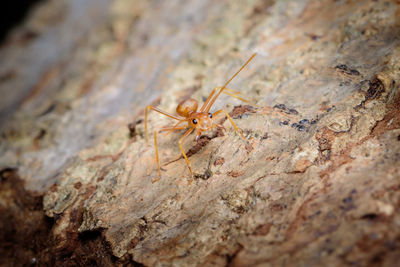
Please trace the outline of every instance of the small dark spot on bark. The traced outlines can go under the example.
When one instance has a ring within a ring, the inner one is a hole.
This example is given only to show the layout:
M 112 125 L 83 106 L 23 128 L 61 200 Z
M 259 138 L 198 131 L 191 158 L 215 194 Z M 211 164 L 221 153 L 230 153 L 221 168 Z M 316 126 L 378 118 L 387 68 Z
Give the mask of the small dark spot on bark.
M 266 224 L 260 225 L 256 228 L 253 234 L 255 235 L 259 235 L 263 236 L 268 234 L 272 225 L 273 224 L 267 223 Z
M 178 258 L 182 258 L 186 257 L 190 255 L 190 251 L 186 250 L 184 254 L 180 255 L 178 255 Z
M 248 153 L 250 153 L 254 148 L 250 143 L 246 143 L 245 148 Z
M 260 138 L 263 140 L 268 139 L 268 133 L 267 132 Z
M 71 220 L 69 220 L 71 224 L 78 223 L 78 221 L 80 221 L 82 217 L 81 218 L 82 214 L 78 209 L 79 208 L 74 208 L 70 214 L 70 218 L 69 219 Z
M 326 161 L 326 160 L 330 160 L 331 150 L 327 149 L 329 150 L 325 150 L 321 151 L 322 159 Z
M 140 241 L 140 238 L 137 236 L 135 236 L 130 242 L 128 246 L 129 249 L 131 249 L 135 248 Z
M 310 37 L 311 40 L 315 41 L 321 38 L 321 36 L 314 34 L 307 34 L 309 38 Z
M 44 111 L 39 115 L 40 116 L 38 117 L 43 116 L 50 113 L 55 109 L 56 105 L 54 103 L 52 104 Z
M 79 238 L 80 240 L 85 242 L 86 241 L 94 240 L 100 237 L 101 237 L 101 231 L 97 230 L 92 230 L 94 231 L 85 231 L 79 234 Z
M 7 181 L 9 177 L 13 174 L 17 172 L 17 169 L 16 168 L 6 167 L 8 168 L 1 169 L 0 172 L 0 178 L 2 182 L 3 182 Z
M 225 159 L 222 157 L 218 158 L 214 161 L 214 166 L 223 165 L 225 163 Z
M 300 125 L 297 127 L 298 131 L 304 131 L 305 129 L 306 128 L 302 125 Z
M 270 206 L 270 207 L 272 211 L 282 211 L 284 208 L 285 207 L 281 204 L 277 203 L 273 204 Z
M 136 136 L 136 123 L 130 123 L 128 125 L 129 132 L 130 134 L 128 135 L 132 138 Z
M 39 133 L 38 134 L 35 138 L 35 141 L 39 141 L 39 140 L 43 139 L 44 135 L 45 137 L 46 131 L 45 129 L 40 129 Z
M 277 109 L 278 109 L 283 112 L 287 114 L 299 115 L 298 111 L 292 108 L 287 108 L 285 104 L 277 104 L 272 108 Z
M 281 109 L 282 110 L 286 110 L 286 105 L 284 104 L 276 104 L 273 108 Z
M 382 82 L 376 77 L 374 77 L 370 82 L 369 89 L 368 87 L 367 93 L 364 100 L 375 99 L 381 96 L 381 95 L 385 90 L 385 88 Z
M 244 175 L 244 172 L 240 171 L 229 171 L 227 174 L 227 175 L 232 177 L 235 178 L 239 177 Z
M 229 115 L 233 118 L 237 119 L 238 118 L 242 118 L 243 115 L 247 112 L 255 113 L 255 111 L 253 107 L 249 105 L 241 105 L 239 106 L 235 106 L 233 110 L 232 111 Z
M 100 182 L 104 180 L 105 176 L 105 174 L 101 175 L 101 176 L 97 178 L 97 182 Z
M 82 185 L 82 183 L 81 182 L 77 182 L 74 184 L 74 188 L 76 189 L 80 189 Z
M 51 186 L 49 190 L 51 192 L 56 192 L 57 191 L 57 187 L 59 187 L 55 184 L 51 185 Z
M 19 41 L 23 44 L 25 44 L 31 41 L 36 38 L 39 34 L 37 32 L 30 30 L 26 29 L 28 30 L 25 30 L 21 36 L 19 37 Z
M 372 264 L 377 264 L 382 263 L 382 259 L 384 255 L 384 253 L 381 253 L 374 255 L 374 258 L 373 256 L 370 262 Z
M 345 203 L 351 203 L 353 199 L 352 198 L 350 195 L 349 197 L 347 197 L 342 200 L 344 204 Z
M 374 220 L 378 218 L 378 215 L 374 213 L 366 213 L 368 214 L 364 214 L 361 218 L 361 219 L 370 220 Z
M 289 121 L 282 121 L 278 124 L 281 126 L 287 126 L 289 123 Z
M 321 37 L 317 35 L 316 35 L 312 35 L 311 38 L 313 41 L 317 40 Z
M 365 93 L 365 97 L 363 101 L 360 101 L 362 102 L 353 108 L 356 110 L 357 110 L 363 107 L 364 107 L 366 102 L 372 99 L 376 99 L 380 97 L 385 90 L 384 84 L 383 84 L 381 80 L 377 79 L 379 78 L 375 76 L 372 80 L 368 81 L 369 82 L 369 86 L 367 92 Z
M 0 74 L 0 83 L 6 81 L 15 77 L 17 73 L 13 70 L 9 70 L 9 71 L 4 72 Z
M 268 156 L 264 159 L 267 161 L 273 160 L 277 157 L 273 156 Z
M 353 203 L 353 199 L 351 195 L 347 197 L 343 199 L 342 198 L 342 202 L 345 204 L 339 206 L 342 210 L 347 211 L 348 211 L 355 208 L 355 205 Z
M 327 248 L 327 252 L 329 255 L 333 253 L 334 251 L 334 249 L 333 248 L 329 248 L 328 250 Z
M 136 125 L 140 124 L 145 120 L 141 119 L 139 119 L 135 122 L 130 123 L 129 122 L 128 127 L 130 134 L 129 134 L 131 138 L 135 137 L 137 133 L 136 132 Z
M 349 68 L 348 66 L 344 64 L 340 64 L 340 65 L 335 66 L 335 69 L 345 74 L 349 75 L 353 75 L 357 76 L 361 74 L 360 73 L 358 70 Z
M 308 119 L 303 119 L 299 121 L 299 124 L 304 125 L 308 125 L 310 123 Z
M 204 173 L 200 174 L 194 174 L 195 178 L 199 178 L 204 180 L 208 180 L 212 175 L 212 173 L 208 168 Z
M 322 212 L 319 210 L 313 214 L 307 217 L 310 219 L 311 219 L 321 214 Z

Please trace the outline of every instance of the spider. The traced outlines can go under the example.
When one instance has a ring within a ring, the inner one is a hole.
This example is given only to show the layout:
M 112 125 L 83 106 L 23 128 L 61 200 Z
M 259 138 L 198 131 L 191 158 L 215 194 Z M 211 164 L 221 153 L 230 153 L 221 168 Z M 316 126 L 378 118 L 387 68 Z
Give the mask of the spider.
M 198 109 L 198 102 L 194 99 L 187 99 L 178 104 L 176 111 L 178 116 L 168 113 L 150 105 L 147 106 L 145 112 L 145 133 L 146 143 L 148 143 L 148 139 L 147 122 L 148 112 L 150 109 L 178 121 L 174 126 L 162 128 L 160 132 L 165 131 L 169 131 L 167 132 L 178 130 L 188 129 L 179 140 L 179 147 L 189 169 L 192 179 L 194 176 L 188 158 L 183 149 L 181 141 L 195 130 L 197 131 L 196 140 L 197 142 L 203 131 L 208 131 L 214 128 L 224 128 L 212 120 L 217 114 L 224 113 L 238 134 L 245 139 L 244 135 L 238 128 L 228 113 L 224 110 L 219 110 L 213 113 L 209 111 L 221 93 L 224 93 L 247 103 L 251 103 L 249 101 L 237 95 L 240 93 L 235 90 L 227 88 L 226 87 L 239 73 L 256 55 L 255 52 L 231 78 L 221 87 L 215 87 L 199 110 Z M 158 170 L 158 179 L 154 180 L 154 182 L 161 178 L 161 174 L 157 142 L 157 134 L 154 130 L 154 137 L 155 153 Z M 187 125 L 181 126 L 179 125 L 187 121 Z

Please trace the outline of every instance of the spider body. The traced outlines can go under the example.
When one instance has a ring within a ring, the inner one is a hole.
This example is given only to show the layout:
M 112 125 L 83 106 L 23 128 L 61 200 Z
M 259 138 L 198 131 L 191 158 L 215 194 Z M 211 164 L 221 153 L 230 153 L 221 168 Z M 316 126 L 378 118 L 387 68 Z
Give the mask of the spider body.
M 145 124 L 146 142 L 148 142 L 147 121 L 148 112 L 150 109 L 178 121 L 174 126 L 161 128 L 161 131 L 171 131 L 188 129 L 185 133 L 179 140 L 179 146 L 182 154 L 185 160 L 191 175 L 193 178 L 193 173 L 187 156 L 182 147 L 182 140 L 196 129 L 196 140 L 198 140 L 202 132 L 212 130 L 210 129 L 224 127 L 214 122 L 214 117 L 220 113 L 224 113 L 238 134 L 243 138 L 245 138 L 241 131 L 237 127 L 232 119 L 226 111 L 221 109 L 213 113 L 209 113 L 211 108 L 221 93 L 223 93 L 249 103 L 249 101 L 239 96 L 239 92 L 226 87 L 233 78 L 254 58 L 256 54 L 253 54 L 239 70 L 226 82 L 224 86 L 214 88 L 200 109 L 198 111 L 198 102 L 194 99 L 188 99 L 179 103 L 176 109 L 178 116 L 168 113 L 150 105 L 146 107 L 145 116 Z M 159 178 L 161 178 L 161 174 L 159 160 L 157 142 L 157 132 L 154 131 L 155 152 L 158 169 Z M 183 122 L 187 122 L 187 126 L 180 126 Z
M 197 112 L 198 106 L 198 102 L 193 99 L 188 99 L 183 101 L 177 106 L 176 110 L 179 115 L 187 119 L 188 127 L 190 127 L 197 130 L 199 136 L 203 131 L 207 131 L 215 127 L 215 124 L 212 119 L 212 114 L 207 112 Z
M 199 132 L 207 131 L 213 128 L 214 127 L 214 123 L 212 119 L 212 115 L 211 113 L 201 112 L 195 112 L 191 114 L 190 114 L 188 122 L 190 127 L 194 128 Z

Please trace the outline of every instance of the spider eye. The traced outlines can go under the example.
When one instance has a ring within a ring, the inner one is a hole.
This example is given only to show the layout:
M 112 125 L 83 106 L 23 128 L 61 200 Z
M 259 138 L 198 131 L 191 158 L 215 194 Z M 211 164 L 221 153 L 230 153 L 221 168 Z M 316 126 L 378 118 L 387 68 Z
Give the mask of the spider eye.
M 208 114 L 209 118 L 212 118 L 212 113 L 210 113 Z
M 197 120 L 195 119 L 192 120 L 193 124 L 197 124 Z

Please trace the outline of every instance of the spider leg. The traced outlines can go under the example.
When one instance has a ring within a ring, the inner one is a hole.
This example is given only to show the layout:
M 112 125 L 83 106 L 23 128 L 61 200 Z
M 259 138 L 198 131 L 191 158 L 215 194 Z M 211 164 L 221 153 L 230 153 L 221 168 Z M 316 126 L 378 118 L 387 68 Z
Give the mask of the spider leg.
M 241 130 L 239 129 L 238 128 L 231 117 L 230 116 L 225 110 L 219 110 L 215 112 L 214 111 L 213 116 L 220 114 L 218 113 L 224 113 L 234 128 L 237 133 L 244 139 L 246 139 Z
M 228 88 L 225 88 L 223 92 L 221 93 L 225 93 L 225 94 L 238 99 L 253 106 L 256 106 L 257 108 L 257 105 L 244 98 L 240 96 L 240 91 Z M 212 91 L 207 99 L 204 103 L 200 110 L 200 111 L 204 111 L 204 110 L 214 94 L 215 94 L 216 90 L 221 89 L 221 87 L 215 87 Z
M 223 92 L 224 93 L 230 96 L 238 99 L 242 101 L 258 108 L 259 106 L 252 102 L 242 97 L 241 96 L 239 91 L 227 88 L 225 88 Z
M 161 179 L 161 170 L 160 166 L 159 157 L 157 141 L 157 131 L 154 131 L 154 139 L 155 153 L 158 170 L 158 174 L 159 178 L 153 180 L 153 183 L 159 181 L 157 180 Z M 160 130 L 161 131 L 169 131 L 185 129 L 187 128 L 187 126 L 183 126 L 179 127 L 176 126 L 177 124 L 175 126 L 171 127 L 165 127 Z
M 200 107 L 200 112 L 203 112 L 207 106 L 209 102 L 210 102 L 216 91 L 216 90 L 222 88 L 220 87 L 215 87 L 211 92 L 204 103 L 203 104 L 201 108 Z
M 193 178 L 193 174 L 190 166 L 190 163 L 183 149 L 182 144 L 182 140 L 186 137 L 192 132 L 193 132 L 194 128 L 190 128 L 189 130 L 185 132 L 185 133 L 179 140 L 179 145 L 181 152 L 184 157 L 189 170 L 192 178 Z
M 177 123 L 172 127 L 165 127 L 160 130 L 162 133 L 162 131 L 166 131 L 165 135 L 163 136 L 166 136 L 173 131 L 178 130 L 180 130 L 188 128 L 188 126 L 177 126 L 180 124 L 186 121 L 180 121 Z
M 209 111 L 219 96 L 225 89 L 226 87 L 243 69 L 256 55 L 256 53 L 254 53 L 242 66 L 225 84 L 221 87 L 220 88 L 217 94 L 214 97 L 214 93 L 211 93 L 207 100 L 206 99 L 207 104 L 202 106 L 201 111 L 209 112 Z
M 150 105 L 149 104 L 146 108 L 145 113 L 145 133 L 146 143 L 148 142 L 148 138 L 147 123 L 148 111 L 151 109 L 166 116 L 179 121 L 183 121 L 181 120 L 183 119 L 176 116 L 161 110 Z
M 153 180 L 153 183 L 159 181 L 157 180 L 161 179 L 161 171 L 159 162 L 159 158 L 157 142 L 157 133 L 158 132 L 154 131 L 154 139 L 155 151 L 156 159 L 158 170 L 158 172 L 159 178 Z

